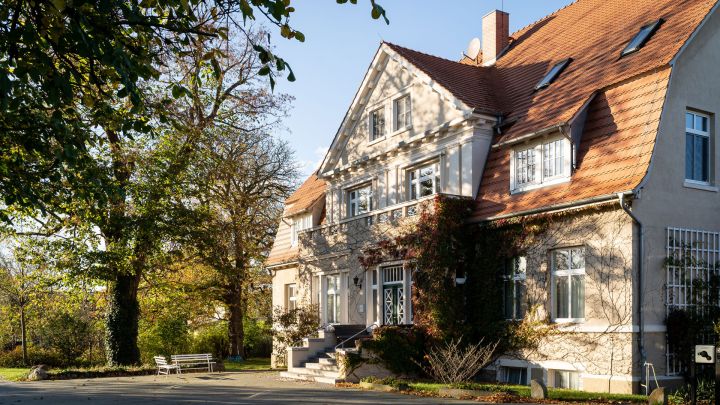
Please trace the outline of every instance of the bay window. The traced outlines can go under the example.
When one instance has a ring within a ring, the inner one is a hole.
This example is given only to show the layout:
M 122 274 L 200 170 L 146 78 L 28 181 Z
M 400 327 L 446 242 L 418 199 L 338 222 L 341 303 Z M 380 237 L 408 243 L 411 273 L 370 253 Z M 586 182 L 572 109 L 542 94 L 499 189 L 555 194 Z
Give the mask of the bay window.
M 557 322 L 579 322 L 584 321 L 585 315 L 585 250 L 581 247 L 560 249 L 552 251 L 551 259 L 551 263 L 553 282 L 554 306 L 554 320 Z
M 409 200 L 412 200 L 427 196 L 432 195 L 439 191 L 440 183 L 439 170 L 439 166 L 437 162 L 423 165 L 408 171 Z

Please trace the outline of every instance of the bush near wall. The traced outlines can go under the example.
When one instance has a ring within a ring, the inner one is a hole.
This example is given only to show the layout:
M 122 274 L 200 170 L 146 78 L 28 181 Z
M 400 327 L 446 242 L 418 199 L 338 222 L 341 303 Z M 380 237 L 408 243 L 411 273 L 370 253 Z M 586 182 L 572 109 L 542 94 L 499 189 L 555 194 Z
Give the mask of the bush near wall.
M 397 374 L 414 375 L 419 375 L 424 372 L 420 366 L 424 361 L 424 356 L 429 342 L 429 338 L 423 329 L 411 326 L 384 326 L 376 328 L 371 339 L 361 341 L 361 348 L 373 351 L 383 362 L 387 369 Z

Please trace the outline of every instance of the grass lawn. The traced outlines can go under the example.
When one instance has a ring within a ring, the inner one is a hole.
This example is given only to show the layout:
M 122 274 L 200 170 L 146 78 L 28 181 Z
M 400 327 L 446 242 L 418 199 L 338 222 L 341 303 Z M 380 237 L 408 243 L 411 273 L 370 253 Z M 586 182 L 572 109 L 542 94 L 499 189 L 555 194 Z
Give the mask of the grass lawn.
M 26 377 L 29 373 L 29 369 L 23 368 L 0 368 L 0 380 L 13 381 L 17 381 Z
M 561 389 L 548 388 L 548 395 L 549 399 L 566 401 L 615 401 L 638 402 L 647 403 L 647 397 L 642 395 L 599 393 Z M 486 391 L 495 392 L 504 392 L 516 395 L 525 398 L 530 398 L 530 387 L 528 386 L 493 384 L 481 384 L 471 383 L 469 384 L 461 384 L 454 388 L 459 388 Z M 408 384 L 411 390 L 430 392 L 436 393 L 441 388 L 450 387 L 447 385 L 438 383 L 412 382 Z
M 224 363 L 226 371 L 237 371 L 260 370 L 271 370 L 270 358 L 250 358 L 244 360 L 240 362 L 231 362 L 227 361 Z

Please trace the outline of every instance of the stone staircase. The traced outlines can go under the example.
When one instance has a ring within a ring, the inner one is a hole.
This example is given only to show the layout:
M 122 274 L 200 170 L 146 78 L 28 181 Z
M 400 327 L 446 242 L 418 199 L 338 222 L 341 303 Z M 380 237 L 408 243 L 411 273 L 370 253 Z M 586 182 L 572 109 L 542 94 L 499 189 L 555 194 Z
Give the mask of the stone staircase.
M 345 348 L 354 348 L 354 341 L 367 335 L 369 333 L 360 333 L 365 329 L 365 325 L 336 325 L 333 331 L 321 331 L 318 338 L 304 338 L 302 347 L 292 347 L 288 349 L 288 371 L 279 373 L 281 377 L 322 383 L 333 384 L 344 380 L 336 360 L 336 345 L 356 336 L 345 344 Z

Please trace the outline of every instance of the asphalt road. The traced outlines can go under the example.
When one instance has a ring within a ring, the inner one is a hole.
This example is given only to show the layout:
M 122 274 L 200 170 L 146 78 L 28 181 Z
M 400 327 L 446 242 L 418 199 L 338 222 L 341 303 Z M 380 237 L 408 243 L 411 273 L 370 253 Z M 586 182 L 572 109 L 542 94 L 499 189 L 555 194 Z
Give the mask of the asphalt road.
M 282 379 L 276 372 L 229 372 L 218 374 L 189 374 L 178 376 L 149 376 L 12 383 L 0 382 L 0 405 L 33 404 L 73 405 L 80 404 L 300 404 L 306 403 L 319 404 L 447 404 L 468 404 L 468 401 L 420 397 L 398 394 L 340 388 L 321 384 Z

